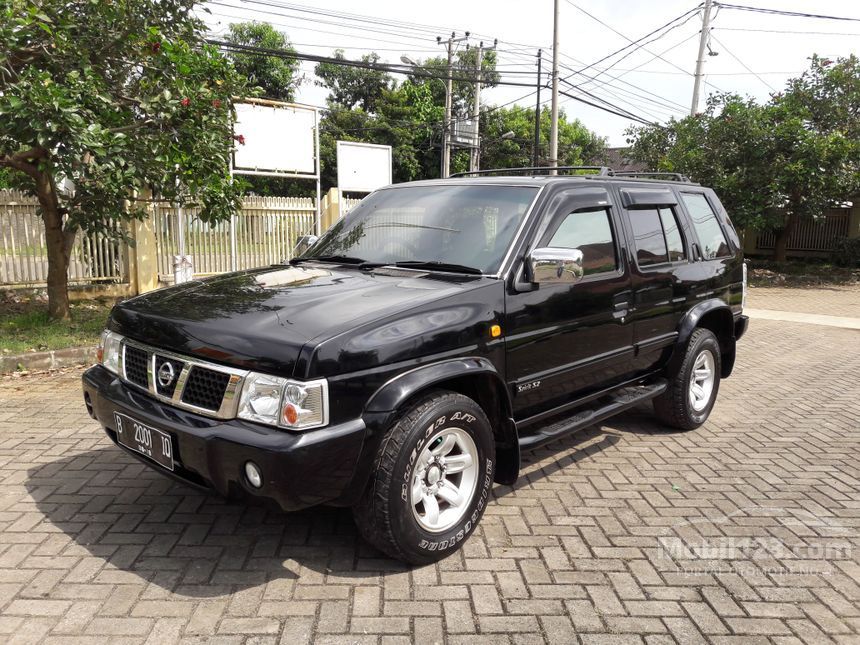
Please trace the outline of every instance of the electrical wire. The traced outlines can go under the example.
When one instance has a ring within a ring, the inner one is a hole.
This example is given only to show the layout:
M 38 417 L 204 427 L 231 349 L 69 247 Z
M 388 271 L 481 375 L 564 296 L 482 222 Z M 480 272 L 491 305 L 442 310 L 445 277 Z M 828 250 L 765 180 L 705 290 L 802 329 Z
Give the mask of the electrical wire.
M 623 52 L 628 49 L 637 45 L 648 38 L 662 31 L 677 22 L 697 12 L 698 6 L 680 15 L 654 30 L 635 40 L 631 40 L 630 43 L 619 49 L 604 56 L 581 69 L 577 72 L 583 72 Z M 624 36 L 628 41 L 630 39 Z
M 859 37 L 860 33 L 856 32 L 840 32 L 818 31 L 781 30 L 776 29 L 748 28 L 716 27 L 712 29 L 718 29 L 722 31 L 760 32 L 763 33 L 811 35 L 838 36 L 848 36 Z
M 727 4 L 720 2 L 715 2 L 714 5 L 727 9 L 731 9 L 752 12 L 783 16 L 842 21 L 860 22 L 860 18 L 825 15 L 791 11 L 774 9 L 741 5 Z
M 710 34 L 710 38 L 714 41 L 746 70 L 753 75 L 773 92 L 777 91 L 774 87 L 758 74 L 751 69 L 737 56 L 712 34 Z
M 571 0 L 565 0 L 565 2 L 593 20 L 605 27 L 614 33 L 629 41 L 633 45 L 640 41 L 634 41 L 626 35 L 584 9 L 580 7 Z M 688 20 L 692 18 L 692 13 L 697 11 L 698 7 L 675 20 L 680 20 L 680 18 L 690 14 L 686 21 L 680 23 L 673 26 L 658 37 L 662 38 L 672 29 L 676 28 L 685 24 Z M 659 58 L 666 63 L 682 71 L 686 71 L 681 67 L 670 61 L 658 55 Z M 654 54 L 645 47 L 646 43 L 641 43 L 635 50 L 642 49 L 648 53 Z M 626 55 L 621 60 L 632 53 L 632 51 Z

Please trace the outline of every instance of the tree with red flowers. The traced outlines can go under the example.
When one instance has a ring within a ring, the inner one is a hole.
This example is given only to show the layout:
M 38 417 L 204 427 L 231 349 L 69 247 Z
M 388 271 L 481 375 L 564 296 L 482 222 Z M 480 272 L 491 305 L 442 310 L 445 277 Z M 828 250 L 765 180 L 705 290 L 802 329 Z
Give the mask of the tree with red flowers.
M 201 219 L 213 223 L 227 218 L 238 208 L 240 193 L 228 170 L 228 157 L 234 144 L 231 128 L 231 97 L 246 94 L 246 81 L 223 55 L 205 43 L 205 25 L 193 15 L 195 0 L 125 0 L 116 3 L 97 0 L 0 0 L 0 165 L 17 187 L 34 192 L 39 201 L 48 253 L 48 291 L 50 316 L 68 318 L 67 271 L 74 239 L 80 232 L 114 230 L 109 222 L 144 217 L 143 203 L 135 196 L 150 187 L 166 199 L 201 207 Z

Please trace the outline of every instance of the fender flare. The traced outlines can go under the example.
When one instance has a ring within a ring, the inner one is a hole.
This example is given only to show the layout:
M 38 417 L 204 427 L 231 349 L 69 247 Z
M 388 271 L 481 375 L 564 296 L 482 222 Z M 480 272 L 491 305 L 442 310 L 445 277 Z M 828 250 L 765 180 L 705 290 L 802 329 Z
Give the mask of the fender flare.
M 725 312 L 729 332 L 728 337 L 720 339 L 723 357 L 722 364 L 722 377 L 726 377 L 730 374 L 733 367 L 735 352 L 734 323 L 734 317 L 731 309 L 726 302 L 718 298 L 712 298 L 697 304 L 688 311 L 678 325 L 678 335 L 668 365 L 668 370 L 671 375 L 679 368 L 684 356 L 689 338 L 705 316 L 716 311 Z
M 518 477 L 520 465 L 520 453 L 516 425 L 513 420 L 510 394 L 504 380 L 495 367 L 488 359 L 481 357 L 460 357 L 426 364 L 399 374 L 381 386 L 369 399 L 362 416 L 365 421 L 367 432 L 353 478 L 351 499 L 347 498 L 342 501 L 347 504 L 357 499 L 365 488 L 370 477 L 375 457 L 386 431 L 396 419 L 402 406 L 416 394 L 453 381 L 468 382 L 471 378 L 486 379 L 485 384 L 491 384 L 498 399 L 499 409 L 495 415 L 489 414 L 496 442 L 496 466 L 494 478 L 496 482 L 509 485 L 514 483 Z M 497 421 L 493 425 L 493 415 Z
M 481 357 L 462 357 L 423 365 L 399 374 L 381 386 L 371 397 L 365 407 L 366 413 L 377 413 L 395 411 L 407 400 L 418 392 L 444 381 L 476 375 L 488 375 L 507 393 L 504 381 L 494 366 L 488 359 Z M 510 397 L 506 396 L 507 411 L 511 409 Z

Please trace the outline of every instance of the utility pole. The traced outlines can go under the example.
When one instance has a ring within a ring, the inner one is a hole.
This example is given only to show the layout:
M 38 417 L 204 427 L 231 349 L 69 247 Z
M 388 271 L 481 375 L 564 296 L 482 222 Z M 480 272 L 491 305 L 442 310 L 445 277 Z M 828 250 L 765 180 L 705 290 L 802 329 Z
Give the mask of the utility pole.
M 705 61 L 705 51 L 708 39 L 710 28 L 710 16 L 712 0 L 705 0 L 702 19 L 703 23 L 699 41 L 698 56 L 695 71 L 691 110 L 690 115 L 694 117 L 698 110 L 701 83 L 703 75 L 703 65 Z
M 476 80 L 474 86 L 474 91 L 472 117 L 475 130 L 475 138 L 473 147 L 470 150 L 470 171 L 473 172 L 479 170 L 480 160 L 480 141 L 479 134 L 480 130 L 479 126 L 480 110 L 481 75 L 483 51 L 483 41 L 480 41 L 477 49 L 477 53 L 475 69 Z
M 533 167 L 538 167 L 540 157 L 539 153 L 540 139 L 540 123 L 541 105 L 540 101 L 541 77 L 542 50 L 539 49 L 537 53 L 537 74 L 536 97 L 535 119 L 534 128 Z
M 554 0 L 553 39 L 553 46 L 552 69 L 551 75 L 552 79 L 552 96 L 551 119 L 550 148 L 550 166 L 557 169 L 558 163 L 558 77 L 559 47 L 559 0 Z M 557 170 L 553 170 L 550 174 L 557 174 Z
M 453 86 L 453 75 L 452 71 L 454 48 L 454 44 L 468 39 L 469 33 L 467 31 L 464 37 L 456 38 L 455 32 L 452 32 L 450 38 L 446 41 L 447 51 L 447 70 L 445 112 L 443 128 L 443 139 L 441 161 L 441 178 L 448 178 L 450 171 L 451 127 L 452 123 L 451 118 Z M 442 40 L 441 37 L 437 37 L 437 44 L 441 44 Z
M 497 38 L 492 47 L 484 51 L 483 41 L 480 42 L 477 50 L 477 54 L 475 70 L 476 77 L 474 88 L 474 95 L 472 117 L 475 129 L 474 134 L 475 135 L 474 146 L 471 150 L 470 159 L 470 171 L 478 171 L 480 168 L 481 139 L 480 138 L 480 101 L 482 82 L 482 64 L 484 52 L 497 49 Z

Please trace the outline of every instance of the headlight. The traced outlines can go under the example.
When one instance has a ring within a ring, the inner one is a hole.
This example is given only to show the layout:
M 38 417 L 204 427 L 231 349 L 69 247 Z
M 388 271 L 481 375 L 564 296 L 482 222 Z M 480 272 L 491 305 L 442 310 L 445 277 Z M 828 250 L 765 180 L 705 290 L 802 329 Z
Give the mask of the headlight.
M 97 353 L 98 362 L 107 369 L 115 374 L 119 375 L 121 350 L 123 337 L 111 331 L 105 330 L 101 336 Z
M 328 401 L 327 382 L 323 379 L 314 381 L 302 382 L 252 372 L 245 378 L 239 404 L 238 413 L 239 418 L 292 429 L 307 429 L 326 425 L 328 421 Z
M 748 289 L 748 267 L 745 260 L 742 265 L 742 299 L 741 308 L 742 310 L 746 308 Z

